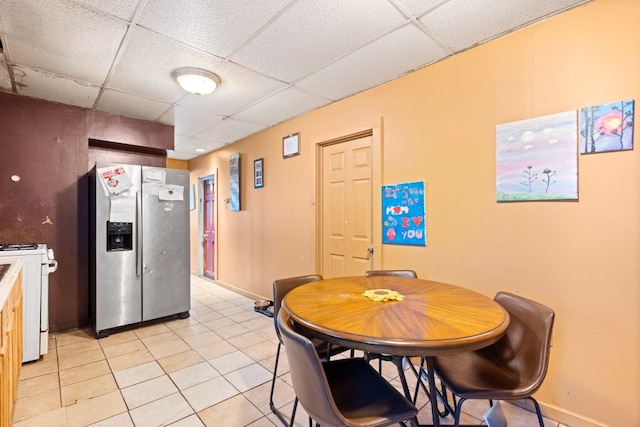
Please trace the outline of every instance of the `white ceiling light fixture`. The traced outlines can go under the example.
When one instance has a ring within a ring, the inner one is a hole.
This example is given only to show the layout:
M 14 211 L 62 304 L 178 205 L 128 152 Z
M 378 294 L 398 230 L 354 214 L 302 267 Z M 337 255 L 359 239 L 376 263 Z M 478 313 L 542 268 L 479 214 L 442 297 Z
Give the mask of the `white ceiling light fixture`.
M 204 69 L 189 67 L 179 68 L 172 72 L 172 77 L 184 90 L 193 94 L 204 96 L 212 93 L 221 83 L 221 79 L 215 74 Z

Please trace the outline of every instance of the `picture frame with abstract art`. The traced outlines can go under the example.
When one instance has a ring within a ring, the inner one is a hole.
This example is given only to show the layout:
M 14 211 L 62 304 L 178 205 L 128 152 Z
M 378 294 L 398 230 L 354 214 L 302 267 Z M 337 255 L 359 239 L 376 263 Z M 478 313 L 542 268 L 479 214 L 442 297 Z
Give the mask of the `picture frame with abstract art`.
M 635 103 L 632 99 L 582 108 L 580 114 L 580 150 L 581 154 L 591 154 L 605 152 L 633 150 L 634 105 Z
M 549 201 L 552 200 L 578 200 L 577 110 L 560 113 L 503 124 L 496 126 L 496 198 L 498 202 Z

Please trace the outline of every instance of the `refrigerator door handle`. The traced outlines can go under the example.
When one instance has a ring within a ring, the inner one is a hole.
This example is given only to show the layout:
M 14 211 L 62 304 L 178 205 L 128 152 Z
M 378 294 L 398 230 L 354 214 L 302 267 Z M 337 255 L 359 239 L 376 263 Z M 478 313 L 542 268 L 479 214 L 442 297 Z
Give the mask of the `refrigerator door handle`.
M 141 243 L 142 235 L 141 229 L 142 221 L 142 207 L 141 192 L 137 190 L 136 195 L 136 218 L 137 222 L 136 227 L 136 274 L 139 278 L 141 276 L 142 262 L 142 241 Z

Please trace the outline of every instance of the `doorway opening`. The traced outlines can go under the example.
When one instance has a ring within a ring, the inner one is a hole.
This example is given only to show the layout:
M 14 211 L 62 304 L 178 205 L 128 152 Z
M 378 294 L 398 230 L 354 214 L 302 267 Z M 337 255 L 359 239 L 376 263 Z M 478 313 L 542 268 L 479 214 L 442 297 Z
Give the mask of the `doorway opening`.
M 199 275 L 214 280 L 216 279 L 217 255 L 216 235 L 217 221 L 216 187 L 215 178 L 215 174 L 198 178 L 199 189 L 199 235 L 201 239 L 201 245 L 198 246 L 199 268 Z

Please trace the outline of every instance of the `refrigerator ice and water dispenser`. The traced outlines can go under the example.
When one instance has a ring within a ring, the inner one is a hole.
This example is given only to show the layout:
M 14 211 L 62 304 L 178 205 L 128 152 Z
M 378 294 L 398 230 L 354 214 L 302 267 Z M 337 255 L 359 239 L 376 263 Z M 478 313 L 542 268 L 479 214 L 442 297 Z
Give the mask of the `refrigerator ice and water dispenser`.
M 132 223 L 122 222 L 113 222 L 107 221 L 107 252 L 118 251 L 130 251 L 133 249 L 132 228 Z

